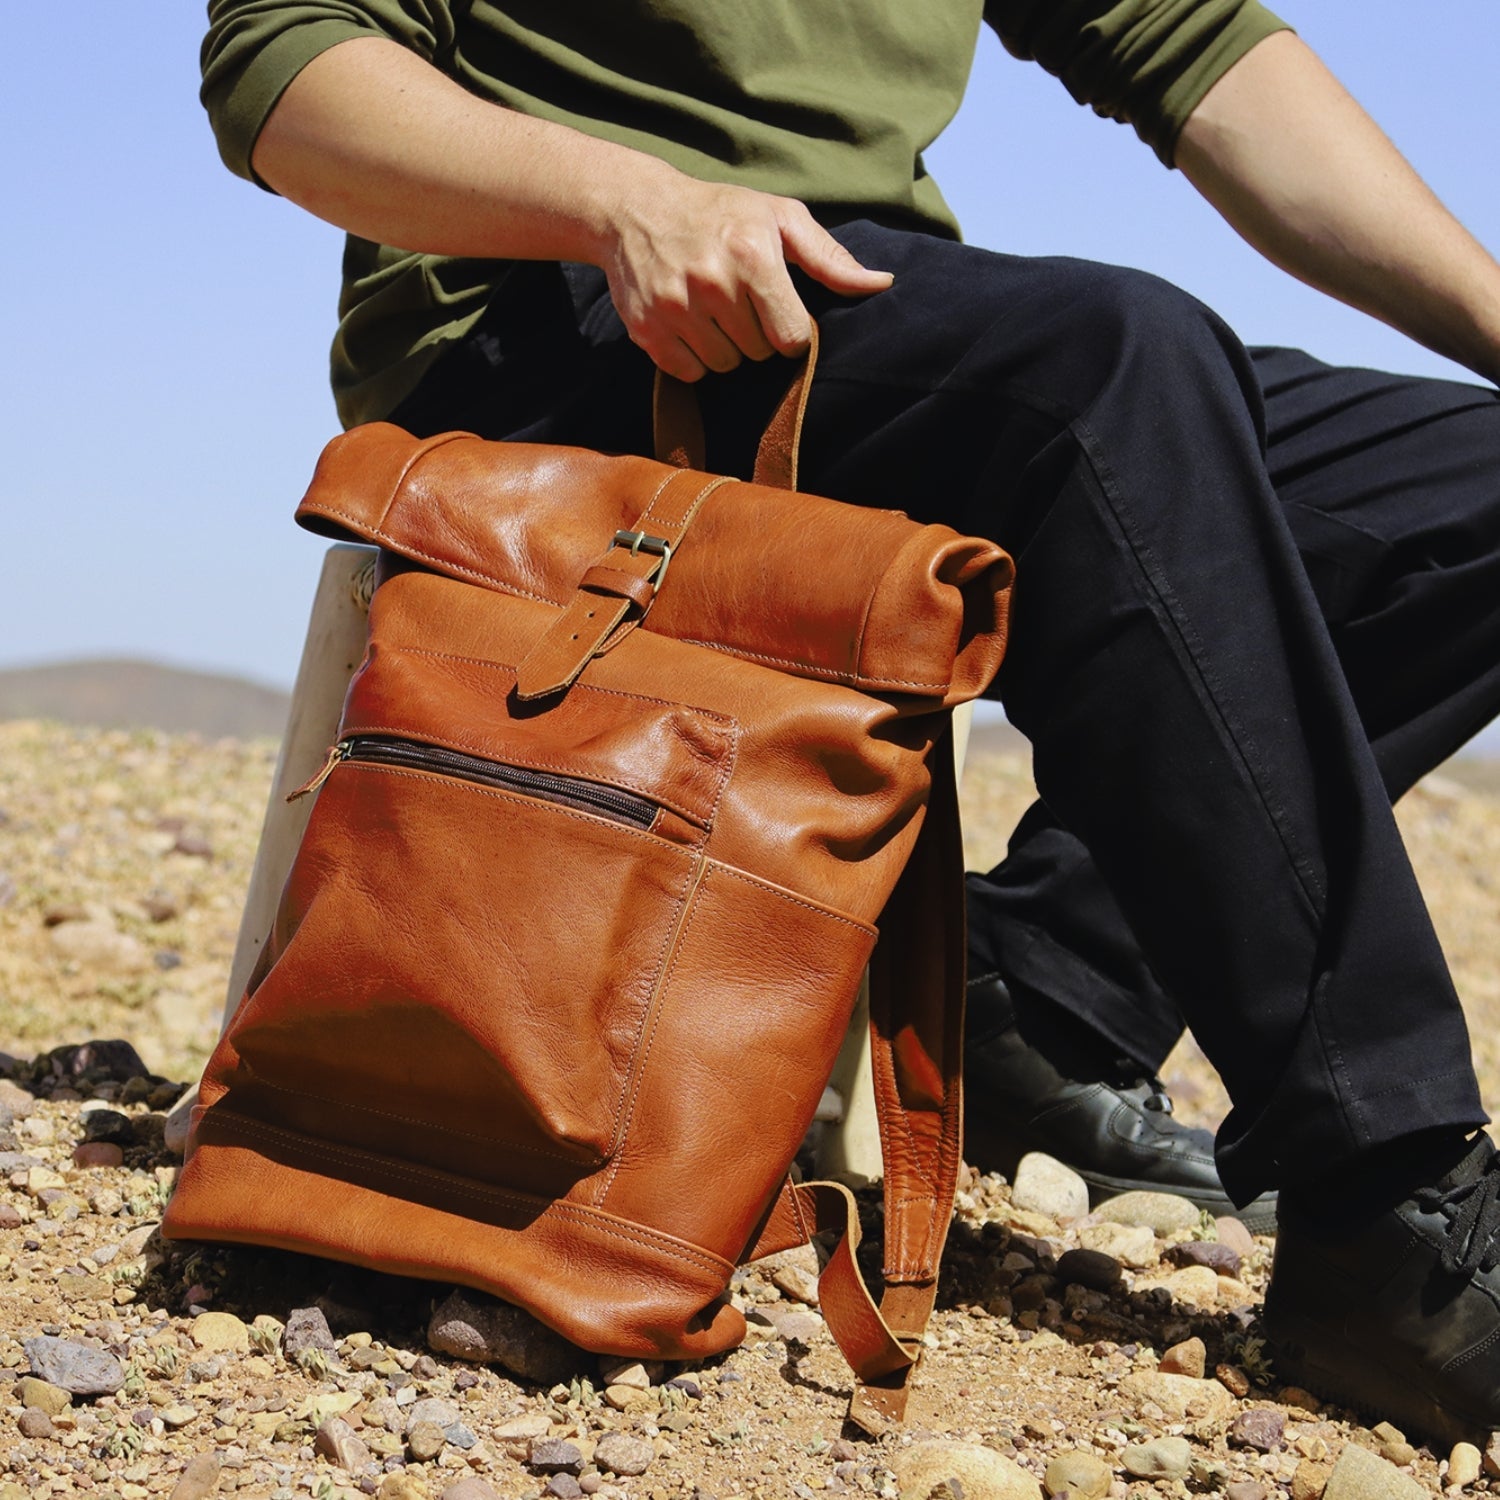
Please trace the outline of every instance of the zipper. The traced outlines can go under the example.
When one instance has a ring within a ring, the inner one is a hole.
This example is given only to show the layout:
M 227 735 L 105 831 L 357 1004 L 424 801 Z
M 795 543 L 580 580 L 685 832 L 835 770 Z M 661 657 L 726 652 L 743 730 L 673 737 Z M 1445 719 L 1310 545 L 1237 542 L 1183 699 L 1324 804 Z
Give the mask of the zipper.
M 660 807 L 648 798 L 581 778 L 543 772 L 411 740 L 385 737 L 357 736 L 335 743 L 317 774 L 286 798 L 290 802 L 317 789 L 340 763 L 350 761 L 423 770 L 522 794 L 603 816 L 647 830 L 655 821 Z

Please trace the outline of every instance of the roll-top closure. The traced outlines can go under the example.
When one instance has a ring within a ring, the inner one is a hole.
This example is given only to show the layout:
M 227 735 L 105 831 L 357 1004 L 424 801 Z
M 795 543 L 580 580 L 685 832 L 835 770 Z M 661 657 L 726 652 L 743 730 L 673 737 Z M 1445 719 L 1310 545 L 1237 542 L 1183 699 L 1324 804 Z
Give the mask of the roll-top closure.
M 301 525 L 324 536 L 370 542 L 449 576 L 552 605 L 578 619 L 589 615 L 576 601 L 593 595 L 619 604 L 631 624 L 803 676 L 873 691 L 963 702 L 988 684 L 1003 654 L 1011 561 L 997 544 L 913 521 L 900 512 L 858 508 L 857 526 L 792 491 L 713 477 L 647 459 L 552 446 L 492 442 L 458 432 L 420 441 L 389 423 L 354 428 L 328 446 L 296 515 Z M 651 517 L 685 518 L 666 567 L 645 570 L 615 534 L 655 535 Z M 542 653 L 553 676 L 565 670 L 569 628 Z

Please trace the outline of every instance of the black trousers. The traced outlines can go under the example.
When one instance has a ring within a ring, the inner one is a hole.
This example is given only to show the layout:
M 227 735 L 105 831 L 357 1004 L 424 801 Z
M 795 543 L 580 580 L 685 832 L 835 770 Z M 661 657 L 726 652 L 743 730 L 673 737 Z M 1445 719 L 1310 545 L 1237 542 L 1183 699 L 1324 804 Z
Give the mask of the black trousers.
M 1150 1060 L 1177 1025 L 1170 995 L 1223 1077 L 1234 1105 L 1218 1139 L 1225 1186 L 1243 1199 L 1422 1128 L 1483 1123 L 1462 1012 L 1390 811 L 1390 794 L 1479 728 L 1500 706 L 1500 410 L 1494 391 L 1326 370 L 1297 354 L 1250 355 L 1210 309 L 1147 274 L 1072 260 L 1015 258 L 859 222 L 839 234 L 866 263 L 895 272 L 892 290 L 852 303 L 805 284 L 825 345 L 804 431 L 803 487 L 996 538 L 1017 558 L 1012 642 L 996 691 L 1032 746 L 1040 798 L 975 916 L 976 956 L 1018 965 L 1047 948 L 1036 991 L 1095 1018 L 1101 975 L 1132 1019 L 1105 1023 Z M 474 333 L 436 366 L 393 417 L 420 433 L 462 426 L 492 436 L 648 452 L 650 365 L 624 338 L 597 271 L 529 265 L 517 268 Z M 786 380 L 785 367 L 753 365 L 703 384 L 710 468 L 745 473 L 759 429 Z M 1060 969 L 1073 981 L 1051 994 L 1041 982 Z

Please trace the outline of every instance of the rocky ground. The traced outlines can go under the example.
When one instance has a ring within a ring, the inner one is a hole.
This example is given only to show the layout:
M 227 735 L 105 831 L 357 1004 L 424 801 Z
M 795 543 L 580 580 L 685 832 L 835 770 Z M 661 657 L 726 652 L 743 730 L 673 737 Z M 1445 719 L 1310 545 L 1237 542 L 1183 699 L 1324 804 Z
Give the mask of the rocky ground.
M 1072 1495 L 1127 1500 L 1223 1493 L 1231 1500 L 1335 1500 L 1500 1488 L 1500 1447 L 1434 1452 L 1277 1384 L 1254 1323 L 1272 1243 L 1159 1196 L 1083 1213 L 1067 1173 L 965 1178 L 919 1388 L 904 1429 L 873 1442 L 843 1428 L 848 1375 L 812 1303 L 817 1263 L 804 1251 L 743 1274 L 734 1287 L 752 1328 L 745 1346 L 700 1368 L 623 1366 L 580 1353 L 486 1299 L 274 1252 L 166 1246 L 153 1233 L 177 1167 L 162 1141 L 164 1116 L 211 1046 L 274 751 L 270 745 L 68 730 L 25 722 L 0 725 L 0 1400 L 0 1500 L 39 1495 L 319 1497 L 376 1493 L 388 1500 L 490 1500 L 490 1496 L 779 1497 L 843 1493 L 964 1500 Z M 1400 815 L 1469 1008 L 1486 1096 L 1500 1098 L 1495 872 L 1500 871 L 1500 802 L 1436 777 L 1405 799 Z M 976 750 L 964 786 L 974 865 L 993 860 L 1030 790 L 1023 760 Z M 1203 1059 L 1184 1047 L 1167 1069 L 1182 1115 L 1211 1123 L 1224 1104 Z

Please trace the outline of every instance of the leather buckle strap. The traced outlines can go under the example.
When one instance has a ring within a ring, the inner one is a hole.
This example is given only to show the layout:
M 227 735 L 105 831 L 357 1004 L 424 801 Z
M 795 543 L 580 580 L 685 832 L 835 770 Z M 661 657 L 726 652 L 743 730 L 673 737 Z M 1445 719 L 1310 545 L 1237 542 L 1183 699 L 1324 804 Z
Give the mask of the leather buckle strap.
M 699 507 L 714 490 L 731 481 L 683 470 L 663 484 L 633 528 L 623 528 L 613 535 L 608 548 L 583 574 L 576 594 L 517 666 L 517 694 L 520 701 L 530 701 L 562 691 L 572 684 L 593 657 L 611 649 L 646 616 L 665 578 L 670 561 Z M 669 492 L 696 479 L 698 487 L 681 510 L 675 507 Z

